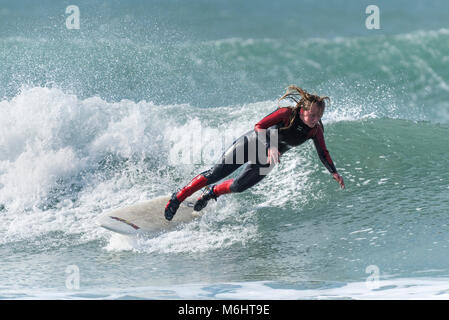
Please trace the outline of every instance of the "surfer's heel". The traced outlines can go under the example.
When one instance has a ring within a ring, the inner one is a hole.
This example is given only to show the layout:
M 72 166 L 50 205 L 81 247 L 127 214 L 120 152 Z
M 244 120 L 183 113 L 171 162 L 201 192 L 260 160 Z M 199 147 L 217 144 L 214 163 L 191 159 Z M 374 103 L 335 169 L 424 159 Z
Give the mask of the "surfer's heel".
M 168 202 L 165 208 L 165 218 L 169 221 L 171 221 L 176 213 L 180 205 L 180 201 L 178 200 L 176 196 L 176 192 L 172 194 L 171 198 Z
M 209 200 L 213 199 L 216 201 L 218 196 L 213 192 L 213 185 L 212 187 L 205 191 L 202 195 L 196 202 L 194 205 L 194 211 L 200 211 L 206 207 Z

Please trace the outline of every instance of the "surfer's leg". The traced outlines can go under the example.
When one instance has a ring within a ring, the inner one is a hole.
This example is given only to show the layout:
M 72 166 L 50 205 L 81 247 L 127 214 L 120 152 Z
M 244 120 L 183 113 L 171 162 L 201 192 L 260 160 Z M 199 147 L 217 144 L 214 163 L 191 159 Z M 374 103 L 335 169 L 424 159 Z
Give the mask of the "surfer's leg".
M 206 186 L 217 182 L 224 178 L 233 172 L 249 159 L 248 148 L 248 141 L 256 137 L 253 130 L 251 130 L 238 139 L 225 151 L 216 165 L 210 169 L 199 174 L 188 184 L 177 192 L 173 193 L 165 208 L 165 216 L 167 220 L 171 220 L 179 207 L 180 203 L 197 191 Z M 197 202 L 204 199 L 204 203 L 198 211 L 205 207 L 209 199 L 214 198 L 213 188 L 207 193 L 205 193 Z
M 253 186 L 259 182 L 265 177 L 268 172 L 269 165 L 264 165 L 249 163 L 245 165 L 244 170 L 234 179 L 230 179 L 225 181 L 220 184 L 215 186 L 213 190 L 216 196 L 229 193 L 239 193 L 244 191 Z M 262 169 L 267 170 L 263 173 Z
M 248 139 L 249 132 L 236 140 L 234 142 L 222 155 L 217 163 L 210 169 L 201 173 L 191 180 L 192 181 L 176 193 L 176 198 L 181 202 L 191 195 L 205 186 L 216 183 L 229 175 L 246 162 L 248 161 Z
M 253 186 L 257 183 L 260 182 L 271 169 L 269 165 L 264 165 L 247 163 L 244 169 L 236 179 L 230 179 L 226 180 L 219 184 L 214 186 L 208 191 L 203 194 L 196 202 L 194 206 L 194 211 L 199 211 L 206 207 L 209 200 L 214 199 L 216 200 L 219 196 L 224 194 L 238 192 L 242 192 L 247 189 Z
M 188 184 L 179 191 L 176 194 L 177 199 L 181 202 L 194 193 L 202 188 L 206 186 L 217 182 L 224 178 L 236 170 L 236 169 L 242 165 L 232 164 L 227 164 L 221 163 L 214 166 L 210 169 L 199 174 Z
M 173 193 L 171 198 L 168 202 L 165 208 L 165 216 L 167 220 L 171 220 L 175 214 L 181 202 L 194 193 L 204 187 L 210 184 L 217 182 L 230 174 L 242 165 L 240 164 L 225 164 L 224 161 L 221 163 L 216 165 L 210 169 L 201 173 L 191 180 L 191 182 L 177 192 Z

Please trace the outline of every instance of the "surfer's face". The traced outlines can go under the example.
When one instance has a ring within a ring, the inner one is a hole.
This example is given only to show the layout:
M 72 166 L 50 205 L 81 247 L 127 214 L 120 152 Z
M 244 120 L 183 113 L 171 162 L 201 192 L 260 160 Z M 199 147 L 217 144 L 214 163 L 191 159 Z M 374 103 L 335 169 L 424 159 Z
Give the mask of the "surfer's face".
M 316 126 L 316 125 L 320 120 L 323 114 L 322 110 L 321 109 L 317 104 L 313 103 L 309 109 L 310 110 L 304 110 L 301 114 L 301 119 L 308 127 L 312 128 Z

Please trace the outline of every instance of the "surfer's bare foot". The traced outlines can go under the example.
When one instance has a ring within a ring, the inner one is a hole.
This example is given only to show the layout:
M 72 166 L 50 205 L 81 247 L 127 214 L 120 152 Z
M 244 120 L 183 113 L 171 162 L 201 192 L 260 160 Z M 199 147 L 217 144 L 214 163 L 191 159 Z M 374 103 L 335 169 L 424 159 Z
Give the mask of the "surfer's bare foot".
M 172 194 L 171 198 L 168 202 L 165 208 L 165 218 L 169 221 L 171 221 L 176 213 L 177 209 L 178 210 L 180 203 L 176 196 L 176 192 Z
M 194 210 L 196 211 L 200 211 L 207 206 L 208 201 L 212 199 L 216 200 L 218 196 L 213 192 L 213 187 L 215 186 L 212 186 L 209 190 L 205 191 L 202 195 L 196 202 L 194 206 Z

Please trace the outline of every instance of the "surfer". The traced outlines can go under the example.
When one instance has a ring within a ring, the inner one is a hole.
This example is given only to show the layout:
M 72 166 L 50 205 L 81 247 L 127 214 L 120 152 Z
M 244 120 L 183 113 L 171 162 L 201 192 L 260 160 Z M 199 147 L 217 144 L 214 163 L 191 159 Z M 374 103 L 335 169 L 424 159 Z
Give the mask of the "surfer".
M 289 99 L 295 103 L 294 107 L 285 107 L 279 108 L 258 122 L 253 129 L 235 141 L 212 168 L 199 174 L 180 190 L 173 193 L 165 208 L 165 219 L 172 220 L 181 202 L 191 195 L 202 188 L 218 182 L 229 175 L 245 163 L 243 171 L 234 179 L 228 179 L 207 189 L 195 203 L 194 210 L 199 211 L 203 209 L 211 199 L 215 199 L 224 194 L 244 191 L 262 180 L 275 164 L 280 162 L 280 156 L 291 148 L 300 145 L 306 141 L 312 139 L 321 161 L 339 184 L 341 188 L 346 188 L 343 179 L 337 172 L 326 146 L 323 133 L 324 129 L 321 119 L 325 110 L 325 101 L 330 98 L 311 94 L 296 86 L 288 86 L 286 93 L 278 100 Z M 259 153 L 265 156 L 259 157 Z M 257 147 L 251 149 L 252 145 Z M 275 139 L 271 140 L 274 135 Z

